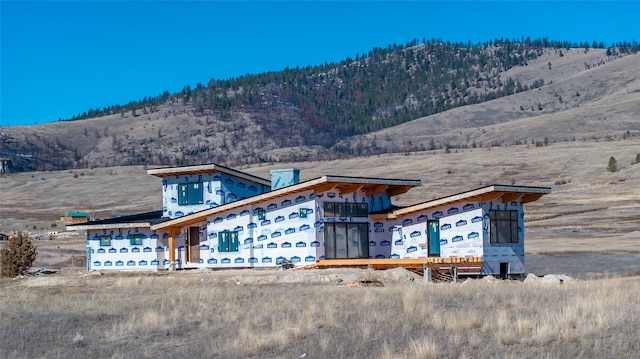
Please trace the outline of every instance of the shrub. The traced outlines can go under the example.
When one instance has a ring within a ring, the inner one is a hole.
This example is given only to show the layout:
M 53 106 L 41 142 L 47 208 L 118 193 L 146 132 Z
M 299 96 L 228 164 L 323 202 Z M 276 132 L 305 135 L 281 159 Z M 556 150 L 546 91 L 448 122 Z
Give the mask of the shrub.
M 608 163 L 607 170 L 610 172 L 617 172 L 618 170 L 617 164 L 617 160 L 612 156 L 611 156 Z
M 0 276 L 7 277 L 15 277 L 19 275 L 24 275 L 32 265 L 36 258 L 37 253 L 36 248 L 31 242 L 28 236 L 25 232 L 15 232 L 10 238 L 8 246 L 0 250 Z

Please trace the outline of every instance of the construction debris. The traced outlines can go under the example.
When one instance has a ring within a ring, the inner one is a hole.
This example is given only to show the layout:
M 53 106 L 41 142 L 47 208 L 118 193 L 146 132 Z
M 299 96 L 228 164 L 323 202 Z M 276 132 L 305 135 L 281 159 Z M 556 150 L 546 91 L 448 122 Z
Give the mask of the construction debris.
M 31 269 L 28 273 L 28 275 L 34 276 L 43 274 L 46 275 L 55 274 L 59 272 L 56 270 L 41 268 L 33 268 L 35 269 Z
M 354 281 L 346 284 L 346 287 L 384 287 L 383 283 L 379 281 L 375 280 L 357 280 L 359 281 Z

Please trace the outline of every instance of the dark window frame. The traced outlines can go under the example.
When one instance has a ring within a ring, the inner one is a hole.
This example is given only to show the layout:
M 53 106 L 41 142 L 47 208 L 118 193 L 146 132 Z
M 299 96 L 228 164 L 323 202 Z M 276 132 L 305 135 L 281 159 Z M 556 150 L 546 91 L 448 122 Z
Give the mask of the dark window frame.
M 204 189 L 203 182 L 191 182 L 189 183 L 184 183 L 178 184 L 178 205 L 196 205 L 204 203 Z
M 369 216 L 368 207 L 367 203 L 357 203 L 335 202 L 323 202 L 324 218 L 331 217 L 345 217 L 366 218 Z
M 490 244 L 510 244 L 519 243 L 518 228 L 519 217 L 517 210 L 490 210 Z
M 370 251 L 369 244 L 369 222 L 325 222 L 324 227 L 325 259 L 365 259 L 369 258 Z M 339 244 L 337 239 L 340 234 L 344 234 L 345 238 L 343 240 L 345 252 L 343 256 L 339 254 Z M 354 239 L 350 238 L 350 230 L 355 228 L 360 238 Z M 358 253 L 351 253 L 351 249 L 356 248 Z
M 101 235 L 100 238 L 100 246 L 103 247 L 110 247 L 112 239 L 110 235 Z
M 226 231 L 218 233 L 218 248 L 219 252 L 237 252 L 240 250 L 239 241 L 239 236 L 238 231 Z
M 143 234 L 131 234 L 129 237 L 130 241 L 130 245 L 134 246 L 137 245 L 142 245 L 142 241 L 144 237 Z

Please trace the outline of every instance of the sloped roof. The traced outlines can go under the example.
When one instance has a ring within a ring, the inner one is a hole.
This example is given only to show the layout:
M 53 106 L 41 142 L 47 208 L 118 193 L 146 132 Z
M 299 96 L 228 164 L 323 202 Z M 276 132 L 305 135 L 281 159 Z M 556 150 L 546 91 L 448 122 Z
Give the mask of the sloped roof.
M 466 201 L 474 201 L 483 202 L 500 199 L 503 203 L 517 200 L 521 200 L 523 204 L 537 200 L 542 196 L 551 192 L 551 188 L 545 187 L 520 186 L 498 185 L 492 185 L 436 199 L 404 207 L 395 209 L 386 213 L 375 214 L 376 217 L 393 218 L 411 213 L 420 211 L 445 204 Z
M 142 213 L 131 215 L 112 218 L 76 224 L 66 225 L 67 229 L 72 230 L 106 229 L 111 228 L 121 228 L 148 227 L 168 220 L 170 218 L 162 217 L 163 213 L 161 209 L 160 211 L 155 211 Z
M 386 191 L 392 196 L 404 193 L 413 187 L 421 185 L 421 180 L 390 179 L 325 175 L 321 177 L 296 184 L 233 202 L 197 212 L 192 214 L 177 218 L 154 225 L 150 229 L 159 229 L 177 226 L 187 226 L 202 222 L 208 217 L 216 213 L 243 206 L 267 201 L 277 198 L 295 193 L 312 190 L 316 193 L 320 193 L 334 189 L 339 189 L 343 195 L 362 190 L 369 196 Z
M 270 187 L 271 183 L 269 180 L 256 176 L 240 171 L 216 164 L 209 164 L 205 165 L 201 165 L 180 167 L 172 167 L 153 169 L 148 169 L 147 174 L 162 178 L 179 175 L 202 174 L 208 174 L 217 172 L 240 178 L 248 181 Z
M 67 211 L 69 212 L 65 212 L 63 216 L 66 217 L 86 217 L 89 215 L 85 212 L 75 211 Z

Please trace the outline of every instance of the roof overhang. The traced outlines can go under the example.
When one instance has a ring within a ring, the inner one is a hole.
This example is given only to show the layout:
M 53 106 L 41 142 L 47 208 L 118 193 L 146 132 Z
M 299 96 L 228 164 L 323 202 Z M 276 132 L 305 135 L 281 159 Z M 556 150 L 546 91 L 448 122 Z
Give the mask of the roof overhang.
M 515 186 L 503 185 L 493 185 L 433 200 L 398 209 L 386 214 L 382 214 L 377 217 L 392 218 L 432 208 L 442 205 L 465 201 L 474 201 L 483 202 L 496 200 L 500 200 L 504 203 L 519 200 L 524 204 L 538 200 L 542 196 L 551 192 L 551 188 L 545 187 Z
M 205 222 L 208 217 L 214 214 L 236 208 L 268 201 L 284 196 L 292 194 L 311 190 L 315 193 L 320 193 L 333 190 L 339 190 L 343 195 L 363 190 L 367 196 L 386 191 L 392 196 L 404 193 L 413 187 L 421 185 L 421 180 L 386 179 L 359 177 L 351 177 L 326 175 L 321 177 L 282 188 L 205 210 L 189 215 L 170 220 L 159 224 L 152 225 L 151 229 L 154 230 L 176 227 L 183 227 Z
M 148 228 L 152 225 L 167 220 L 162 217 L 162 211 L 151 211 L 153 212 L 148 212 L 125 216 L 106 219 L 75 224 L 67 225 L 65 230 L 90 230 L 134 228 Z
M 71 231 L 75 231 L 80 230 L 84 231 L 89 230 L 112 229 L 138 228 L 146 228 L 151 227 L 151 222 L 136 222 L 124 223 L 102 224 L 88 224 L 91 222 L 86 222 L 82 224 L 66 226 L 66 230 Z
M 153 169 L 148 170 L 147 174 L 162 178 L 167 177 L 181 175 L 187 175 L 208 174 L 218 172 L 226 174 L 266 186 L 271 187 L 271 181 L 257 176 L 216 164 L 209 164 L 207 165 L 201 165 L 181 167 L 173 167 Z

